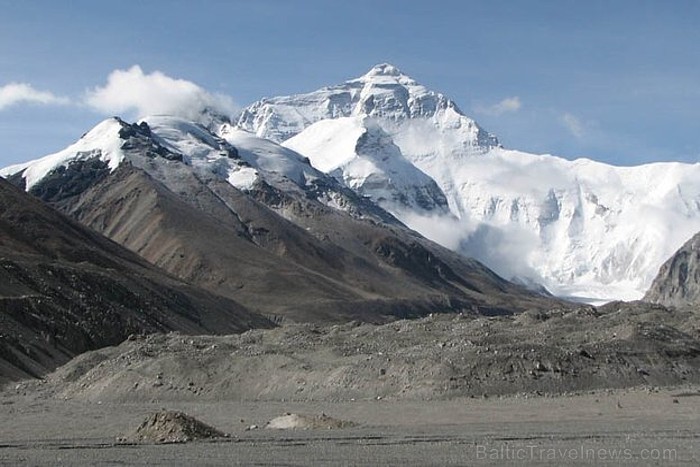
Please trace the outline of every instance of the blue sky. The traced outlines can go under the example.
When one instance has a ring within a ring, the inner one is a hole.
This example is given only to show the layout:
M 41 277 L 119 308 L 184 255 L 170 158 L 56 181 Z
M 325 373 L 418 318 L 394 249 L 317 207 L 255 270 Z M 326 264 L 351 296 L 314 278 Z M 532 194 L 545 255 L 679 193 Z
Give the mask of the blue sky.
M 139 65 L 146 75 L 155 72 L 194 83 L 213 94 L 229 96 L 240 107 L 263 97 L 304 92 L 359 76 L 376 63 L 391 62 L 423 84 L 454 99 L 463 111 L 499 137 L 506 147 L 573 158 L 583 156 L 624 166 L 663 160 L 700 161 L 700 1 L 571 1 L 567 0 L 531 1 L 295 1 L 153 0 L 106 2 L 74 0 L 69 2 L 0 0 L 0 166 L 31 159 L 65 147 L 116 107 L 90 105 L 85 94 L 106 84 L 111 72 Z M 124 111 L 124 118 L 135 118 L 134 112 Z

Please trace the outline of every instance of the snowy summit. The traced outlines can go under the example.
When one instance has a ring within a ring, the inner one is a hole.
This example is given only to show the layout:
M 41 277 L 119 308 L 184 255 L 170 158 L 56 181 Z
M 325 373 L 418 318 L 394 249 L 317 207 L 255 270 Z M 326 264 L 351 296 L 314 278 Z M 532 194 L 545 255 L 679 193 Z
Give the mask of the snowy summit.
M 378 201 L 413 228 L 444 245 L 480 259 L 505 277 L 542 284 L 555 293 L 596 302 L 612 299 L 635 299 L 641 297 L 663 262 L 700 228 L 700 165 L 661 163 L 632 167 L 617 167 L 584 159 L 573 161 L 548 155 L 537 155 L 501 148 L 496 137 L 479 126 L 444 95 L 426 88 L 391 64 L 379 64 L 360 77 L 306 94 L 262 99 L 244 110 L 237 124 L 243 128 L 279 142 L 309 157 L 313 162 Z M 430 184 L 418 181 L 421 173 L 434 180 L 448 203 L 450 213 L 444 216 L 439 209 L 426 214 L 426 205 L 409 200 Z M 360 136 L 379 131 L 387 135 L 372 153 L 372 161 L 391 161 L 392 167 L 401 167 L 401 176 L 375 163 L 370 168 L 361 148 Z M 385 191 L 373 195 L 364 182 L 373 174 L 402 181 L 390 198 Z M 392 207 L 386 203 L 387 198 L 397 201 Z
M 549 155 L 537 155 L 503 148 L 496 138 L 463 112 L 451 99 L 420 84 L 395 66 L 383 62 L 359 77 L 308 93 L 262 99 L 244 109 L 235 123 L 210 118 L 205 125 L 174 116 L 150 116 L 134 127 L 113 118 L 102 123 L 69 148 L 36 161 L 2 169 L 2 176 L 21 177 L 27 190 L 50 173 L 73 162 L 96 159 L 111 171 L 124 162 L 153 165 L 138 155 L 143 148 L 167 155 L 158 163 L 168 166 L 168 158 L 185 162 L 205 177 L 217 177 L 242 190 L 250 190 L 260 181 L 287 189 L 301 190 L 329 206 L 341 209 L 368 198 L 415 230 L 446 247 L 478 259 L 507 279 L 544 286 L 555 294 L 594 302 L 640 298 L 650 285 L 662 263 L 700 229 L 700 164 L 659 163 L 630 167 L 618 167 L 585 159 L 571 160 Z M 124 132 L 139 137 L 126 143 Z

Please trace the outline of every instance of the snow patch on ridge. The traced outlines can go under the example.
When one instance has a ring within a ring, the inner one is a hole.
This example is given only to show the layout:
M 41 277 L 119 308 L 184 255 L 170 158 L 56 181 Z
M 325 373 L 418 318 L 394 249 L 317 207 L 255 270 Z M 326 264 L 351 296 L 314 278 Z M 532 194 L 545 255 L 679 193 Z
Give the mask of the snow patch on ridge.
M 45 177 L 48 173 L 73 161 L 91 159 L 96 157 L 107 164 L 111 171 L 115 170 L 125 158 L 124 153 L 121 149 L 123 141 L 119 136 L 119 131 L 123 128 L 120 120 L 116 118 L 111 118 L 101 122 L 77 141 L 63 150 L 46 156 L 38 160 L 9 166 L 0 170 L 0 176 L 6 177 L 14 174 L 21 173 L 26 183 L 26 190 L 30 189 Z
M 311 167 L 306 158 L 294 151 L 283 147 L 271 141 L 260 138 L 249 132 L 234 128 L 229 125 L 224 125 L 220 131 L 220 136 L 230 144 L 237 148 L 240 157 L 253 167 L 260 169 L 270 175 L 287 178 L 300 187 L 305 187 L 308 181 L 317 178 L 321 174 Z
M 159 143 L 172 151 L 185 156 L 185 162 L 203 172 L 216 174 L 237 188 L 245 190 L 250 189 L 258 178 L 258 172 L 241 160 L 237 148 L 232 146 L 226 141 L 211 133 L 208 129 L 197 123 L 178 117 L 162 116 L 149 116 L 142 120 L 148 124 Z
M 243 168 L 236 171 L 230 171 L 227 180 L 231 185 L 241 190 L 249 190 L 253 187 L 259 176 L 258 172 L 254 169 L 250 168 Z

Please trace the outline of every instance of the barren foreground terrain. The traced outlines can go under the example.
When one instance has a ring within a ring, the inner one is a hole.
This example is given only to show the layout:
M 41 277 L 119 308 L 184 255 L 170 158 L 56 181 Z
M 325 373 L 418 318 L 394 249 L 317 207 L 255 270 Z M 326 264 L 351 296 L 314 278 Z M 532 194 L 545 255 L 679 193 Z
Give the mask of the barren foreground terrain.
M 697 388 L 684 387 L 671 390 L 637 390 L 604 391 L 556 397 L 516 397 L 438 401 L 368 400 L 340 402 L 190 402 L 146 403 L 78 402 L 4 394 L 0 411 L 3 422 L 0 432 L 0 463 L 11 465 L 436 465 L 697 465 L 700 460 L 698 421 L 700 410 L 700 393 Z M 227 433 L 229 437 L 175 444 L 143 444 L 121 443 L 116 439 L 134 431 L 148 414 L 158 411 L 162 407 L 185 412 Z M 317 414 L 323 412 L 337 418 L 354 422 L 354 426 L 339 429 L 277 430 L 263 428 L 268 421 L 286 412 Z
M 602 465 L 698 465 L 700 458 L 700 330 L 697 312 L 638 303 L 613 303 L 600 308 L 586 307 L 499 317 L 440 315 L 379 325 L 352 323 L 333 325 L 290 324 L 271 330 L 255 330 L 232 336 L 185 336 L 177 333 L 135 336 L 117 346 L 83 354 L 41 380 L 7 384 L 1 394 L 0 461 L 8 464 L 171 465 Z

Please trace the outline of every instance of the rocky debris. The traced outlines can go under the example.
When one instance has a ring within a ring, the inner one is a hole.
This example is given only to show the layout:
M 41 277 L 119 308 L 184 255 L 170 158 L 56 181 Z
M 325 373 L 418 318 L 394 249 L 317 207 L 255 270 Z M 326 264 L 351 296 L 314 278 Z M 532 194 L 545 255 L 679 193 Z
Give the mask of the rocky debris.
M 99 358 L 89 358 L 96 353 L 84 354 L 48 377 L 45 387 L 58 396 L 81 400 L 137 401 L 302 400 L 412 400 L 511 395 L 523 393 L 555 394 L 596 389 L 680 385 L 700 382 L 700 315 L 690 311 L 671 310 L 647 303 L 614 303 L 598 309 L 596 313 L 555 309 L 548 311 L 546 319 L 523 322 L 512 316 L 482 316 L 438 314 L 421 319 L 396 321 L 381 326 L 357 322 L 333 325 L 287 324 L 272 330 L 252 330 L 240 335 L 214 336 L 152 335 L 124 342 L 121 346 L 101 350 Z
M 107 163 L 101 160 L 101 153 L 98 149 L 89 154 L 81 154 L 79 159 L 70 162 L 51 171 L 28 191 L 33 195 L 47 202 L 55 202 L 78 194 L 109 175 L 110 170 Z M 14 179 L 19 182 L 24 179 Z
M 154 139 L 149 125 L 145 122 L 129 124 L 120 119 L 118 119 L 122 127 L 118 133 L 120 138 L 125 141 L 122 144 L 121 149 L 127 151 L 139 151 L 147 157 L 152 159 L 157 157 L 161 157 L 170 161 L 184 162 L 183 156 L 167 149 Z
M 293 413 L 287 413 L 274 418 L 267 423 L 265 429 L 278 429 L 282 430 L 293 429 L 309 430 L 328 429 L 328 430 L 352 427 L 356 425 L 354 422 L 347 421 L 334 418 L 322 413 L 316 416 L 312 416 Z
M 206 439 L 226 437 L 226 434 L 200 421 L 193 417 L 182 412 L 161 410 L 162 411 L 149 415 L 139 426 L 133 433 L 119 439 L 120 442 L 129 443 L 182 443 L 200 439 Z
M 152 134 L 151 130 L 147 122 L 135 123 L 129 124 L 121 120 L 119 120 L 122 125 L 122 127 L 118 133 L 120 138 L 126 140 L 129 138 L 134 137 L 139 135 L 147 137 L 150 137 Z

